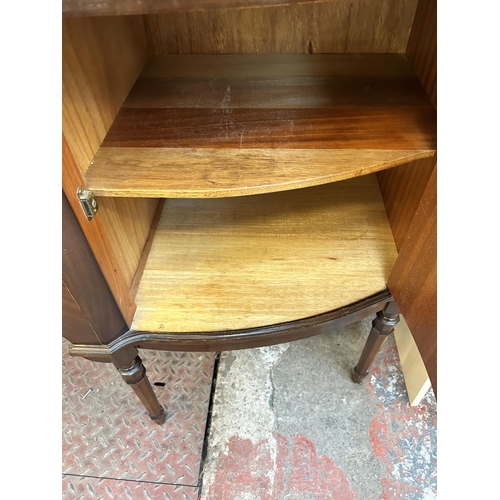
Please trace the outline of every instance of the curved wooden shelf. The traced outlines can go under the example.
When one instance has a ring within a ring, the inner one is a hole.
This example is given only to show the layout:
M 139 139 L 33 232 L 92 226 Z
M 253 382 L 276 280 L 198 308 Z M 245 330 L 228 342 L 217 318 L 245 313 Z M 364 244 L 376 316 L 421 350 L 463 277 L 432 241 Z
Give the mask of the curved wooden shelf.
M 137 309 L 131 330 L 144 332 L 220 332 L 259 328 L 308 318 L 352 304 L 384 291 L 388 277 L 397 256 L 397 252 L 375 175 L 369 175 L 343 182 L 292 191 L 254 196 L 207 200 L 186 199 L 166 201 L 136 296 Z
M 211 198 L 248 195 L 281 191 L 323 184 L 367 174 L 436 154 L 436 112 L 403 54 L 325 54 L 321 55 L 195 56 L 165 56 L 154 58 L 148 63 L 122 107 L 85 175 L 86 186 L 99 196 L 188 198 Z

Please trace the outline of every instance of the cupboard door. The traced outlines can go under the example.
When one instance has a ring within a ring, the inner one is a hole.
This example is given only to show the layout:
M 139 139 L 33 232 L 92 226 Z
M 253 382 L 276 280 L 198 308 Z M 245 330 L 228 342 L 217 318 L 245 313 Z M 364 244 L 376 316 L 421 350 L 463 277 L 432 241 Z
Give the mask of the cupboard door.
M 437 167 L 435 167 L 423 195 L 400 251 L 387 285 L 407 322 L 426 366 L 434 391 L 437 397 Z
M 65 136 L 63 135 L 62 149 L 63 155 L 63 191 L 68 208 L 73 215 L 67 219 L 74 221 L 85 235 L 84 240 L 86 245 L 90 245 L 92 255 L 96 258 L 122 313 L 128 323 L 132 321 L 136 307 L 128 285 L 124 279 L 118 262 L 112 249 L 108 235 L 102 223 L 99 212 L 90 223 L 88 222 L 76 196 L 78 186 L 86 188 L 82 175 L 77 166 L 75 160 Z
M 62 242 L 63 286 L 67 288 L 67 293 L 63 291 L 63 327 L 65 321 L 69 321 L 70 328 L 62 331 L 71 336 L 65 337 L 73 343 L 91 344 L 107 343 L 127 331 L 128 327 L 115 301 L 81 229 L 64 193 L 62 199 Z M 95 339 L 90 335 L 93 331 Z

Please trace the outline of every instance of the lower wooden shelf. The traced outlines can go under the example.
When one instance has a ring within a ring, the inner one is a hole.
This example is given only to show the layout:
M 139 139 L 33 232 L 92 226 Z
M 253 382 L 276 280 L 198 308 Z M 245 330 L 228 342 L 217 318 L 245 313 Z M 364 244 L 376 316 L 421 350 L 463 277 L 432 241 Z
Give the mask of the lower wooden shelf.
M 170 199 L 166 201 L 136 295 L 137 310 L 131 330 L 149 332 L 211 332 L 254 328 L 302 319 L 334 310 L 363 299 L 384 290 L 397 253 L 376 177 L 368 175 L 344 181 L 315 187 L 262 195 L 216 199 Z

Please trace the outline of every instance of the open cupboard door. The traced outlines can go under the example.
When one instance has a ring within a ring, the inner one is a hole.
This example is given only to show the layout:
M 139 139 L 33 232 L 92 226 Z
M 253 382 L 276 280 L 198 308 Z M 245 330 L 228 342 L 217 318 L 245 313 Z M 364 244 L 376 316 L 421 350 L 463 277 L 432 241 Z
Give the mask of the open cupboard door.
M 399 255 L 388 280 L 387 285 L 409 327 L 427 370 L 434 392 L 437 398 L 437 167 L 435 158 L 425 160 L 425 168 L 421 169 L 419 177 L 405 177 L 403 172 L 387 171 L 386 177 L 378 176 L 386 190 L 384 198 L 398 248 Z M 437 2 L 433 0 L 420 0 L 416 11 L 411 34 L 406 51 L 406 55 L 422 84 L 434 107 L 437 108 Z M 404 187 L 394 196 L 388 196 L 391 187 L 400 183 Z M 406 217 L 406 213 L 412 216 Z
M 388 287 L 407 323 L 418 347 L 431 381 L 434 392 L 437 397 L 437 167 L 435 167 L 401 248 L 399 254 L 388 281 Z

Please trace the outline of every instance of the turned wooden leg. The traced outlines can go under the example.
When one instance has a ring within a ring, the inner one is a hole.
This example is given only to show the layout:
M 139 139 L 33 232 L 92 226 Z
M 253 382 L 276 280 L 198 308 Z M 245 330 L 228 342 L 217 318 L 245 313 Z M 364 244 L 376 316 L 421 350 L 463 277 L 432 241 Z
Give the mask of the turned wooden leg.
M 122 376 L 126 383 L 130 385 L 148 412 L 151 419 L 160 425 L 165 422 L 165 414 L 164 409 L 159 402 L 149 381 L 146 375 L 146 370 L 141 359 L 138 355 L 136 348 L 127 348 L 118 354 L 112 356 L 112 360 Z
M 354 368 L 352 374 L 352 378 L 355 383 L 361 383 L 368 374 L 368 370 L 378 352 L 389 335 L 393 333 L 394 327 L 399 321 L 399 309 L 393 300 L 385 306 L 383 310 L 378 312 L 376 317 L 372 323 L 372 327 L 358 363 Z

